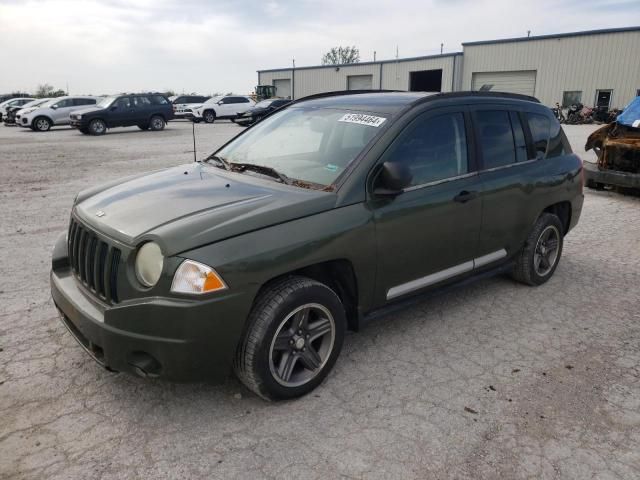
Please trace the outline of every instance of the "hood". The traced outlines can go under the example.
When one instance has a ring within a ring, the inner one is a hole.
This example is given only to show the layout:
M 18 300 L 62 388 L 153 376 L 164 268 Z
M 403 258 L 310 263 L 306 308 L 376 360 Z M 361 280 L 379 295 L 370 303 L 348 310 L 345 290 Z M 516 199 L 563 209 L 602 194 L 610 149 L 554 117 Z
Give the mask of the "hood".
M 127 245 L 134 246 L 145 240 L 154 240 L 160 245 L 164 254 L 168 256 L 250 231 L 324 211 L 332 208 L 336 201 L 335 193 L 299 188 L 244 174 L 227 172 L 211 165 L 194 163 L 168 169 L 109 185 L 104 190 L 94 189 L 89 196 L 82 192 L 74 208 L 75 214 L 84 222 L 97 230 Z
M 103 108 L 99 107 L 93 106 L 91 106 L 83 108 L 78 109 L 74 109 L 71 113 L 75 115 L 81 115 L 100 112 L 106 110 Z

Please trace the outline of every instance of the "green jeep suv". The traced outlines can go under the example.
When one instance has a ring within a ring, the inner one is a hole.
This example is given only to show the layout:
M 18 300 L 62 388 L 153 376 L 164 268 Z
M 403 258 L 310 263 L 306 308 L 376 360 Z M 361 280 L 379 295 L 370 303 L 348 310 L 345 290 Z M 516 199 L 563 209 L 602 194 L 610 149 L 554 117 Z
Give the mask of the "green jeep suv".
M 510 272 L 514 279 L 535 286 L 549 281 L 559 263 L 565 235 L 578 223 L 583 201 L 582 161 L 572 152 L 561 128 L 551 111 L 530 97 L 496 93 L 335 92 L 301 99 L 271 114 L 233 139 L 203 161 L 133 177 L 81 191 L 74 202 L 68 231 L 60 236 L 52 253 L 51 292 L 65 326 L 95 360 L 112 370 L 183 381 L 224 379 L 232 369 L 248 388 L 267 399 L 296 398 L 321 384 L 339 357 L 346 329 L 357 330 L 366 321 L 410 301 L 416 295 L 497 272 Z

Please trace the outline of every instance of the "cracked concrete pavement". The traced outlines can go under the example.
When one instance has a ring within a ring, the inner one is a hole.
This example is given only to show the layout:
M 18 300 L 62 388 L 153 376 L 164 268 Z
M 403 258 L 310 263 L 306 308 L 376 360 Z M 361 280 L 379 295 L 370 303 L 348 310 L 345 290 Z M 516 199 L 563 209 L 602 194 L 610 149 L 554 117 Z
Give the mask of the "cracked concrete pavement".
M 160 134 L 123 128 L 98 138 L 59 128 L 43 134 L 0 126 L 0 263 L 0 478 L 23 479 L 220 478 L 228 479 L 287 478 L 421 478 L 492 479 L 496 478 L 629 479 L 640 478 L 640 198 L 587 190 L 582 219 L 567 238 L 560 265 L 551 281 L 539 288 L 525 287 L 500 276 L 433 297 L 369 325 L 360 333 L 349 335 L 333 373 L 314 393 L 295 401 L 273 404 L 253 396 L 232 377 L 224 386 L 173 384 L 106 372 L 89 358 L 60 323 L 49 295 L 48 274 L 51 248 L 58 234 L 66 228 L 73 195 L 81 188 L 131 174 L 192 161 L 190 127 L 186 122 L 173 122 Z M 240 127 L 227 123 L 196 126 L 201 156 L 229 138 Z M 568 133 L 577 152 L 593 127 L 568 127 Z

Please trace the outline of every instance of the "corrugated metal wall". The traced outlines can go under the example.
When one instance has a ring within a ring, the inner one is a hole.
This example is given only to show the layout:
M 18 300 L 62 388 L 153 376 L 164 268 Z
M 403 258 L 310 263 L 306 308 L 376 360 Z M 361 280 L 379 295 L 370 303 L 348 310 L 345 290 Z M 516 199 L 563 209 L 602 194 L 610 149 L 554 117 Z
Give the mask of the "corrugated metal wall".
M 631 31 L 546 39 L 533 39 L 526 41 L 491 43 L 475 45 L 464 44 L 464 67 L 462 87 L 466 90 L 472 88 L 472 75 L 477 72 L 489 72 L 527 70 L 537 70 L 535 90 L 534 94 L 544 104 L 550 106 L 562 101 L 563 91 L 582 91 L 582 102 L 587 105 L 595 105 L 596 90 L 613 89 L 611 107 L 623 107 L 636 96 L 636 92 L 640 87 L 640 31 Z
M 460 83 L 462 79 L 454 81 L 454 61 L 456 78 L 461 70 L 461 56 L 448 54 L 428 58 L 380 62 L 334 67 L 304 67 L 295 69 L 295 77 L 292 81 L 296 99 L 313 94 L 331 91 L 348 89 L 348 77 L 354 75 L 372 75 L 372 89 L 409 90 L 409 72 L 436 69 L 442 69 L 442 91 L 451 91 L 456 83 Z M 292 79 L 292 69 L 282 70 L 262 71 L 258 72 L 260 85 L 272 85 L 274 80 L 287 78 Z M 382 85 L 380 81 L 381 64 L 382 66 Z

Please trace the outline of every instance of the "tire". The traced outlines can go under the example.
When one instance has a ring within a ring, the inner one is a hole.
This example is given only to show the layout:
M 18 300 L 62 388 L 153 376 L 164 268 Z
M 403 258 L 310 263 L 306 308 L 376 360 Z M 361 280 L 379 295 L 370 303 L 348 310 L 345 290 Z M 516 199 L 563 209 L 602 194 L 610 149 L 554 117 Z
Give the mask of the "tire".
M 248 329 L 237 350 L 234 366 L 237 377 L 254 393 L 268 400 L 279 400 L 299 397 L 315 389 L 324 379 L 333 367 L 342 347 L 346 325 L 344 308 L 337 294 L 325 285 L 305 277 L 291 276 L 275 282 L 263 290 L 257 298 L 248 318 Z
M 538 219 L 529 235 L 523 248 L 516 258 L 516 264 L 512 272 L 512 277 L 519 282 L 532 286 L 540 285 L 548 281 L 553 275 L 561 257 L 563 245 L 563 227 L 561 221 L 556 215 L 549 213 L 543 213 Z
M 32 125 L 32 129 L 35 131 L 44 132 L 49 131 L 52 125 L 52 124 L 51 120 L 46 117 L 38 117 L 33 120 Z
M 149 125 L 143 124 L 138 124 L 137 127 L 141 130 L 147 130 L 149 129 Z
M 93 135 L 102 135 L 106 133 L 107 127 L 105 122 L 101 119 L 93 119 L 89 124 L 88 129 L 90 134 Z
M 203 120 L 207 123 L 214 123 L 215 119 L 216 119 L 216 115 L 214 110 L 207 110 L 203 112 Z
M 155 116 L 152 116 L 149 122 L 149 126 L 148 128 L 152 131 L 160 131 L 164 129 L 166 124 L 165 120 L 161 116 L 157 115 L 153 115 Z

